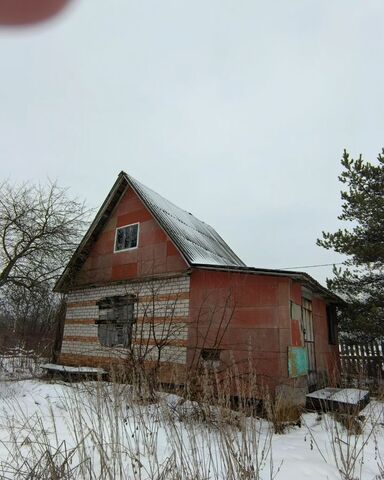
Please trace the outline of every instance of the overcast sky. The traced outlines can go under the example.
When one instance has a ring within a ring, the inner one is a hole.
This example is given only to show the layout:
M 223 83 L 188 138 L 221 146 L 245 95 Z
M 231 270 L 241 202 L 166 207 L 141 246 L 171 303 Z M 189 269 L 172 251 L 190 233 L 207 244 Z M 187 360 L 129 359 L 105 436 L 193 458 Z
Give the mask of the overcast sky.
M 384 144 L 384 54 L 384 0 L 292 0 L 258 1 L 195 0 L 189 1 L 73 0 L 73 5 L 54 21 L 27 28 L 1 28 L 0 33 L 0 147 L 1 177 L 14 182 L 55 180 L 93 207 L 99 207 L 121 169 L 214 227 L 249 266 L 279 268 L 339 262 L 341 257 L 314 245 L 322 230 L 335 231 L 340 207 L 338 176 L 343 148 L 373 161 Z M 303 269 L 323 283 L 331 271 L 330 267 Z

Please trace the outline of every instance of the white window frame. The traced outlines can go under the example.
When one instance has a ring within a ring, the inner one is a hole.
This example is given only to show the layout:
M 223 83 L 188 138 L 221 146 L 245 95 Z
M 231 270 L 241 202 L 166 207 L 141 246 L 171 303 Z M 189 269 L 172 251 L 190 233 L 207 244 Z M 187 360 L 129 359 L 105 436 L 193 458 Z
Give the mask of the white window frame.
M 135 223 L 126 225 L 120 227 L 116 227 L 115 233 L 114 244 L 114 253 L 126 252 L 127 251 L 137 249 L 139 245 L 140 227 L 140 223 L 138 222 Z M 131 247 L 124 249 L 116 249 L 116 243 L 118 230 L 133 226 L 136 225 L 138 226 L 137 235 L 137 242 L 135 247 Z

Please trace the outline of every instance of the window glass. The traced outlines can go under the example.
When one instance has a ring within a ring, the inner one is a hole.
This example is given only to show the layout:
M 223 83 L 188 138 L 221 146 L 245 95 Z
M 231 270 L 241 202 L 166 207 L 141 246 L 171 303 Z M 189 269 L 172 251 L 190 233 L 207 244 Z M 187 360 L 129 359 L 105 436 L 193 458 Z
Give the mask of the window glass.
M 118 228 L 116 232 L 115 251 L 125 250 L 137 247 L 138 241 L 138 230 L 139 224 L 133 224 L 124 227 Z

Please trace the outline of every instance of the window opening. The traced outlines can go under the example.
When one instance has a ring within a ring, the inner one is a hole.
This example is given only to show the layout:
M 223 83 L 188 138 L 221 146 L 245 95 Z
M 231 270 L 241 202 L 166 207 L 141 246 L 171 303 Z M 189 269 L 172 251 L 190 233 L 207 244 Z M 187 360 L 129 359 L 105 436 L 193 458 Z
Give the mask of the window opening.
M 98 337 L 101 345 L 109 347 L 121 346 L 127 348 L 131 347 L 132 333 L 132 327 L 135 320 L 135 298 L 132 294 L 125 296 L 117 296 L 104 298 L 98 302 L 99 310 L 99 317 L 96 323 L 98 326 Z
M 201 356 L 202 360 L 212 362 L 219 362 L 220 360 L 220 351 L 219 349 L 209 348 L 205 348 L 201 350 Z
M 337 343 L 337 319 L 336 306 L 333 304 L 331 304 L 326 306 L 327 314 L 328 336 L 328 343 L 332 345 L 336 345 Z
M 116 228 L 115 243 L 115 252 L 120 251 L 132 249 L 137 247 L 138 243 L 139 225 L 138 223 Z

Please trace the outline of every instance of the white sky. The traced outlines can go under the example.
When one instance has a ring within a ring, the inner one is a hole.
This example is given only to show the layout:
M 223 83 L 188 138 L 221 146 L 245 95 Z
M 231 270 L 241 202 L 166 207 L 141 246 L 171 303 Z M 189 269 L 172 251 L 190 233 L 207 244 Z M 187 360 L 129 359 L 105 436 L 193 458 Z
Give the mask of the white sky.
M 55 21 L 30 28 L 4 28 L 0 30 L 0 147 L 1 177 L 17 183 L 26 180 L 43 182 L 49 177 L 70 188 L 71 194 L 85 199 L 90 206 L 99 207 L 121 169 L 214 227 L 249 266 L 270 268 L 296 267 L 340 261 L 341 257 L 314 245 L 322 230 L 335 231 L 340 207 L 338 175 L 343 147 L 373 162 L 383 145 L 384 108 L 383 78 L 384 70 L 383 0 L 299 0 L 251 1 L 203 0 L 185 1 L 73 0 L 73 5 Z M 316 268 L 305 270 L 323 283 L 331 268 Z

